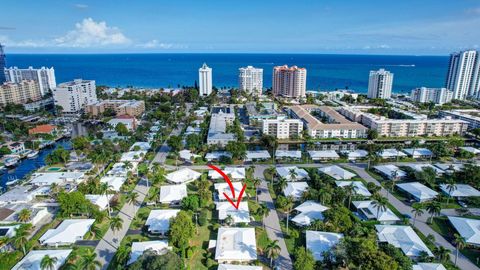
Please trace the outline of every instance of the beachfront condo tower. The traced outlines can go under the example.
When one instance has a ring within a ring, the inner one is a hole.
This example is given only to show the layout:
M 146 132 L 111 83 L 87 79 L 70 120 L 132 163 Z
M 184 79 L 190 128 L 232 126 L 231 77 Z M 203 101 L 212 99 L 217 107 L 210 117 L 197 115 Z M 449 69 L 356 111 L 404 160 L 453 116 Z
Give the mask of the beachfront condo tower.
M 245 67 L 239 68 L 239 90 L 244 91 L 255 96 L 261 95 L 263 87 L 263 69 L 260 68 L 256 68 L 252 66 Z
M 273 72 L 272 89 L 274 96 L 281 96 L 289 98 L 300 98 L 305 97 L 306 93 L 306 84 L 307 70 L 304 68 L 300 68 L 296 66 L 289 67 L 286 65 L 282 66 L 278 66 L 274 67 Z
M 470 97 L 478 99 L 480 90 L 480 52 L 473 50 L 465 50 L 467 51 L 456 52 L 451 54 L 450 59 L 445 87 L 454 93 L 453 99 L 463 100 Z
M 384 69 L 380 69 L 377 71 L 370 71 L 368 87 L 368 98 L 388 99 L 391 97 L 393 80 L 393 76 L 394 74 Z
M 209 96 L 212 92 L 212 68 L 208 67 L 205 62 L 199 70 L 199 92 L 200 96 Z

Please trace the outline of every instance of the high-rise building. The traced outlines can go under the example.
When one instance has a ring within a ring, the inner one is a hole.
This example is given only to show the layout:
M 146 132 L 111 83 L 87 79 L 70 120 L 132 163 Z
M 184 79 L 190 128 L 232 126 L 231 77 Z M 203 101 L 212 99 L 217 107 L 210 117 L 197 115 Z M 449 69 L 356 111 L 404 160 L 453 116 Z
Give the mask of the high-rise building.
M 34 102 L 40 100 L 42 97 L 38 84 L 34 81 L 30 80 L 25 80 L 18 83 L 6 82 L 0 85 L 0 106 L 3 107 L 9 104 L 24 104 Z
M 56 87 L 55 71 L 53 67 L 49 68 L 42 67 L 38 69 L 31 67 L 24 69 L 20 69 L 17 67 L 12 67 L 4 70 L 6 80 L 11 82 L 18 83 L 24 80 L 32 80 L 38 83 L 42 96 L 48 93 Z
M 454 92 L 453 98 L 461 100 L 465 99 L 468 97 L 479 98 L 480 86 L 480 51 L 468 50 L 466 51 L 457 52 L 451 54 L 445 87 Z
M 263 69 L 259 68 L 255 68 L 252 66 L 245 67 L 239 68 L 239 89 L 248 93 L 255 95 L 261 95 L 263 87 Z
M 289 67 L 286 65 L 282 66 L 278 66 L 274 67 L 273 72 L 273 77 L 272 84 L 273 94 L 291 98 L 300 98 L 305 97 L 306 91 L 306 84 L 307 70 L 304 68 L 300 68 L 296 66 Z
M 211 94 L 212 92 L 212 68 L 208 67 L 205 62 L 199 70 L 199 92 L 200 96 L 207 96 Z
M 384 69 L 380 69 L 377 71 L 370 71 L 368 89 L 368 98 L 372 98 L 389 99 L 391 96 L 393 80 L 393 74 L 388 71 Z
M 445 88 L 432 88 L 420 87 L 422 88 L 417 88 L 412 90 L 411 93 L 410 98 L 413 102 L 426 103 L 432 102 L 436 104 L 443 105 L 441 104 L 447 103 L 451 101 L 453 97 L 453 92 Z
M 2 83 L 6 82 L 5 74 L 2 72 L 5 68 L 5 56 L 2 44 L 0 44 L 0 84 L 4 84 Z
M 94 80 L 88 80 L 76 79 L 72 81 L 59 84 L 53 91 L 53 96 L 55 101 L 55 105 L 61 106 L 63 109 L 63 113 L 70 114 L 77 114 L 83 111 L 86 105 L 97 102 L 96 88 Z
M 266 119 L 262 120 L 262 130 L 263 134 L 274 136 L 278 139 L 300 138 L 302 134 L 303 128 L 303 124 L 302 120 L 298 119 L 288 119 L 284 116 L 280 116 L 274 119 Z

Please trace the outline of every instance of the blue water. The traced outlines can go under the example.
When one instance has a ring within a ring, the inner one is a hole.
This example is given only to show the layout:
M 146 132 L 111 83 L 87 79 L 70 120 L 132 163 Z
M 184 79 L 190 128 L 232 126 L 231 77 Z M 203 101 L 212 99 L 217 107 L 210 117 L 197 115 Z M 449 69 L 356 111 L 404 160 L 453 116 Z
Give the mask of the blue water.
M 30 173 L 32 173 L 36 170 L 45 165 L 46 165 L 45 160 L 46 156 L 54 150 L 60 146 L 67 150 L 71 149 L 71 142 L 67 139 L 63 139 L 56 142 L 54 147 L 45 148 L 41 150 L 37 157 L 30 159 L 26 158 L 20 161 L 20 162 L 16 167 L 4 172 L 0 178 L 0 188 L 4 187 L 7 182 L 13 181 L 16 179 L 21 179 Z
M 448 56 L 389 56 L 367 55 L 331 55 L 309 54 L 74 54 L 37 54 L 33 55 L 17 54 L 8 54 L 7 59 L 7 66 L 29 67 L 52 66 L 56 69 L 57 83 L 77 78 L 92 79 L 96 80 L 98 85 L 149 87 L 174 87 L 185 85 L 193 85 L 198 78 L 198 69 L 205 61 L 213 70 L 213 82 L 215 86 L 220 87 L 237 86 L 237 76 L 239 67 L 250 65 L 264 69 L 264 87 L 271 87 L 272 70 L 273 66 L 288 64 L 307 68 L 307 90 L 330 90 L 347 87 L 358 92 L 366 92 L 368 83 L 368 75 L 370 70 L 384 68 L 394 73 L 394 79 L 393 88 L 395 92 L 408 92 L 413 88 L 421 86 L 434 87 L 440 87 L 444 85 L 448 62 Z

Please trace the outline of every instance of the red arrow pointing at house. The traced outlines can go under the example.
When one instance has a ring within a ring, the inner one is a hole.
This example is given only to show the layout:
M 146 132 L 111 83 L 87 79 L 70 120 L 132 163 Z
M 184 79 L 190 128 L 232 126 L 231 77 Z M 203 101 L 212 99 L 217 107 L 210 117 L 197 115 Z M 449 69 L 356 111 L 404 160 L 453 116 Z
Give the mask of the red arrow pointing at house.
M 209 167 L 217 172 L 222 176 L 229 186 L 232 193 L 233 199 L 235 199 L 235 191 L 232 183 L 228 176 L 221 170 L 217 167 L 213 165 L 208 165 Z M 235 202 L 224 192 L 223 194 L 228 201 L 237 209 L 238 209 L 240 203 L 243 195 L 246 188 L 246 184 L 244 184 L 240 193 L 237 200 L 237 203 L 233 203 Z

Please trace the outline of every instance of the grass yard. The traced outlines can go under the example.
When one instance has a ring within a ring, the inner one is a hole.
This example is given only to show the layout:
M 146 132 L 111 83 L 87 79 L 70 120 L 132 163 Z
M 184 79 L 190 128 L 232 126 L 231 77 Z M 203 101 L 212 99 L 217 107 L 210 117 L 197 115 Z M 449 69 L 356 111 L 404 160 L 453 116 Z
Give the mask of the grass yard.
M 211 264 L 213 262 L 207 258 L 207 254 L 208 242 L 212 239 L 216 239 L 216 234 L 213 230 L 212 211 L 208 211 L 207 222 L 204 226 L 198 226 L 198 233 L 191 239 L 190 244 L 191 247 L 196 247 L 189 258 L 187 260 L 187 266 L 190 269 L 208 269 L 212 267 L 212 265 L 206 266 L 208 260 Z M 213 259 L 213 256 L 210 258 Z

